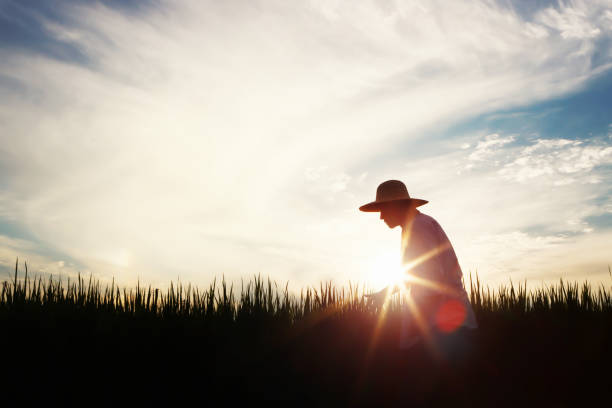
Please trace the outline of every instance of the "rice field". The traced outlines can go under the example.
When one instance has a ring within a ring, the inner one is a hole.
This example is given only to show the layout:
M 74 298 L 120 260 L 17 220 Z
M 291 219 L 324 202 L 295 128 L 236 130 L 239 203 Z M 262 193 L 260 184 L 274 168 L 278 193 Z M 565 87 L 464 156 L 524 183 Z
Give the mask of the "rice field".
M 407 307 L 406 297 L 396 296 L 382 309 L 366 300 L 362 286 L 335 287 L 331 282 L 303 289 L 298 295 L 289 292 L 288 288 L 256 275 L 238 288 L 217 280 L 205 289 L 173 283 L 164 291 L 150 287 L 121 288 L 113 283 L 103 287 L 92 277 L 73 280 L 33 277 L 16 263 L 14 277 L 2 283 L 0 297 L 2 368 L 5 400 L 14 397 L 23 403 L 42 397 L 43 402 L 71 399 L 88 405 L 87 401 L 128 401 L 146 403 L 199 401 L 201 406 L 217 402 L 227 405 L 261 402 L 296 405 L 345 405 L 480 406 L 575 406 L 611 397 L 612 286 L 564 282 L 528 290 L 526 283 L 489 288 L 470 276 L 465 283 L 479 324 L 465 359 L 457 364 L 434 358 L 426 344 L 406 351 L 397 348 L 401 321 Z

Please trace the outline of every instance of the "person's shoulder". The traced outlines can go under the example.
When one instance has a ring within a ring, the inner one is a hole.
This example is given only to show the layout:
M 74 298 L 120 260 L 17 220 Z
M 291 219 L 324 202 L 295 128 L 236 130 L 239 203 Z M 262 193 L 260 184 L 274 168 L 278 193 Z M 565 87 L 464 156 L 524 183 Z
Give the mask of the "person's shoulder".
M 423 228 L 431 230 L 435 230 L 438 232 L 443 231 L 441 226 L 433 217 L 423 213 L 418 210 L 414 221 L 417 225 L 417 228 Z
M 415 222 L 432 224 L 437 225 L 439 225 L 437 221 L 432 217 L 417 210 L 417 213 L 415 217 Z

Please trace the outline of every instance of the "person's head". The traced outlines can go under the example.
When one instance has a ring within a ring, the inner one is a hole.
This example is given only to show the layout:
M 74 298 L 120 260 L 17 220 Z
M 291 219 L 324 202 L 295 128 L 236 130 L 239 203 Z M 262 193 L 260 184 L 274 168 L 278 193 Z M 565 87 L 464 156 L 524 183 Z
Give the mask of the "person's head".
M 426 204 L 427 200 L 411 198 L 404 183 L 398 180 L 387 180 L 379 185 L 376 192 L 376 200 L 358 208 L 365 212 L 380 212 L 380 217 L 390 228 L 394 228 L 399 225 L 403 226 L 416 212 L 416 207 Z
M 409 220 L 411 216 L 414 216 L 416 208 L 411 202 L 397 201 L 383 204 L 380 208 L 380 219 L 386 223 L 388 227 L 392 229 L 398 226 L 402 226 Z

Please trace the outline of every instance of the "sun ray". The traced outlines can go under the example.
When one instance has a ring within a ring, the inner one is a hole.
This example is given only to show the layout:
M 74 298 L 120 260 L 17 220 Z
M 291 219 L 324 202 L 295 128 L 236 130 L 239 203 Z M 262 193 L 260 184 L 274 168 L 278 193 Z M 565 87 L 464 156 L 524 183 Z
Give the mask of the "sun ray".
M 372 333 L 371 339 L 365 354 L 362 370 L 359 378 L 356 384 L 361 384 L 365 379 L 370 361 L 375 348 L 380 336 L 381 330 L 385 320 L 388 308 L 392 293 L 392 286 L 388 286 L 386 291 L 384 300 L 381 305 L 374 329 Z
M 405 279 L 409 285 L 418 285 L 427 287 L 452 296 L 458 296 L 462 293 L 458 290 L 442 283 L 421 277 L 410 272 L 420 265 L 449 248 L 451 244 L 445 243 L 447 244 L 436 247 L 408 263 L 404 267 Z
M 425 262 L 431 258 L 445 251 L 450 248 L 450 243 L 446 243 L 436 247 L 421 255 L 417 258 L 411 261 L 405 265 L 405 270 L 410 270 L 421 264 Z
M 457 289 L 441 283 L 416 276 L 412 275 L 407 276 L 407 280 L 411 286 L 413 285 L 426 287 L 442 293 L 457 297 L 461 295 L 461 292 Z

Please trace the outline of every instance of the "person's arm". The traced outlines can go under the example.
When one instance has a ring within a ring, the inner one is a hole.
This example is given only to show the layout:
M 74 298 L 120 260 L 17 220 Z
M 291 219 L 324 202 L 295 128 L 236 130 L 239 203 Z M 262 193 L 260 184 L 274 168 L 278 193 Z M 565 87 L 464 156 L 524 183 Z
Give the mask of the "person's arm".
M 370 294 L 365 294 L 364 296 L 375 301 L 379 303 L 383 303 L 386 297 L 394 294 L 400 291 L 399 290 L 399 285 L 395 285 L 393 287 L 389 286 L 388 286 L 377 292 Z

